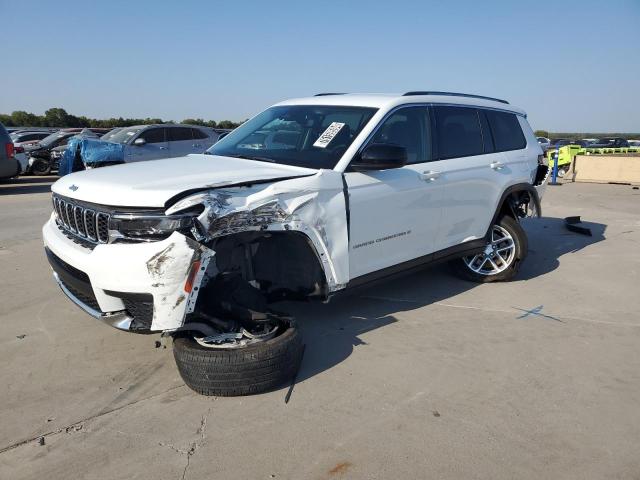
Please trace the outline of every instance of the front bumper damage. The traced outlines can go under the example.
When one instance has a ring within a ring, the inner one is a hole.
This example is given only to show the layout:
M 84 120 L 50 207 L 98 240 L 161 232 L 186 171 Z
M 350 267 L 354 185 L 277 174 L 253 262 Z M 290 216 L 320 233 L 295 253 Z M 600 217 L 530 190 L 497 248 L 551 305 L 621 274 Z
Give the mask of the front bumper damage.
M 187 316 L 194 312 L 199 291 L 205 288 L 210 280 L 222 273 L 223 266 L 229 267 L 230 251 L 223 249 L 218 259 L 215 250 L 222 248 L 216 241 L 243 233 L 267 236 L 295 233 L 307 239 L 323 278 L 309 290 L 327 295 L 344 288 L 348 281 L 348 232 L 343 180 L 339 172 L 320 170 L 317 174 L 273 183 L 206 189 L 177 201 L 165 211 L 166 215 L 177 214 L 201 205 L 203 209 L 190 231 L 190 237 L 176 231 L 162 241 L 101 243 L 87 246 L 59 228 L 54 214 L 43 228 L 43 237 L 51 266 L 64 293 L 87 313 L 117 328 L 132 331 L 174 331 L 184 326 Z M 304 286 L 296 283 L 294 291 Z
M 43 226 L 43 238 L 55 280 L 69 299 L 93 317 L 122 330 L 135 331 L 164 331 L 178 328 L 183 324 L 185 316 L 193 311 L 201 283 L 210 261 L 215 255 L 213 251 L 185 236 L 176 232 L 163 241 L 132 244 L 101 244 L 92 249 L 74 242 L 58 228 L 53 217 Z M 145 298 L 148 314 L 136 306 L 136 299 Z

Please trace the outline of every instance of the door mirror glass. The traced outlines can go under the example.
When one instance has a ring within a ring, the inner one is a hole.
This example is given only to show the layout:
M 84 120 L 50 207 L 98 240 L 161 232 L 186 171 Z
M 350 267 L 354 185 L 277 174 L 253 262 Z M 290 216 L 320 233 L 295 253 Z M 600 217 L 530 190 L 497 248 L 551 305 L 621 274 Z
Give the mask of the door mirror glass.
M 405 147 L 393 144 L 376 143 L 367 146 L 358 158 L 351 162 L 350 167 L 356 171 L 367 171 L 399 168 L 407 164 L 407 150 Z
M 146 144 L 146 140 L 143 138 L 138 138 L 132 143 L 137 146 L 142 146 Z

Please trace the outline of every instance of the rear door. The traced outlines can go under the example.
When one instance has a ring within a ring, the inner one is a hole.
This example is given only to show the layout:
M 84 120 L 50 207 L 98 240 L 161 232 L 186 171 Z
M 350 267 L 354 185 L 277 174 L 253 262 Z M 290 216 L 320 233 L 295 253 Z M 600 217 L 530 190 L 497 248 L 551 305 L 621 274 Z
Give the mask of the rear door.
M 166 128 L 162 127 L 151 127 L 144 130 L 137 135 L 135 139 L 132 139 L 126 150 L 125 161 L 143 161 L 166 158 L 169 156 L 169 150 L 168 143 L 166 139 Z M 134 141 L 139 138 L 145 139 L 144 145 L 136 145 Z
M 206 130 L 202 130 L 197 128 L 192 128 L 193 140 L 193 153 L 202 153 L 214 144 L 217 138 L 217 134 L 211 129 Z
M 193 134 L 192 129 L 188 127 L 167 127 L 168 140 L 169 144 L 169 152 L 171 157 L 177 157 L 184 156 L 191 153 L 195 153 Z
M 433 111 L 433 118 L 435 125 L 438 160 L 431 163 L 431 169 L 439 173 L 443 191 L 443 203 L 442 220 L 435 242 L 435 250 L 442 250 L 472 240 L 482 238 L 486 233 L 498 200 L 512 176 L 512 167 L 508 165 L 503 154 L 494 152 L 493 140 L 485 117 L 477 108 L 462 106 L 434 106 Z

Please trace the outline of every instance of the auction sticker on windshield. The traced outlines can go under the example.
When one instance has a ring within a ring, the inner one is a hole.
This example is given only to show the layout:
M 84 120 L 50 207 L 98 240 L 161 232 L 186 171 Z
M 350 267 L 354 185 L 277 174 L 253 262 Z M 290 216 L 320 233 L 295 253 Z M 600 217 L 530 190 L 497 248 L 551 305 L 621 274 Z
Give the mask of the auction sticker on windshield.
M 336 122 L 332 122 L 327 128 L 320 136 L 313 145 L 313 147 L 326 148 L 328 145 L 340 131 L 344 127 L 345 123 Z

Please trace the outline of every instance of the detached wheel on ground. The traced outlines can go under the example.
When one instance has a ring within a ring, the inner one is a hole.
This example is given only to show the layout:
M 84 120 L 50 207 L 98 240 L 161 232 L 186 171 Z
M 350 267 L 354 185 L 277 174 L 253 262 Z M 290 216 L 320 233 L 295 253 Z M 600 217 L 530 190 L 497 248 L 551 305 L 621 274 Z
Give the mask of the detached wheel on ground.
M 174 337 L 173 346 L 174 357 L 181 377 L 190 388 L 200 394 L 222 396 L 237 396 L 261 393 L 282 385 L 293 377 L 298 369 L 302 347 L 302 339 L 298 329 L 294 326 L 289 326 L 280 334 L 272 338 L 243 346 L 234 347 L 207 344 L 205 339 L 195 336 L 190 332 L 185 332 Z
M 480 283 L 511 280 L 517 273 L 522 262 L 527 255 L 528 245 L 526 234 L 518 222 L 510 216 L 501 216 L 491 228 L 491 240 L 486 246 L 484 251 L 472 256 L 466 257 L 453 261 L 452 265 L 457 274 L 465 279 Z

